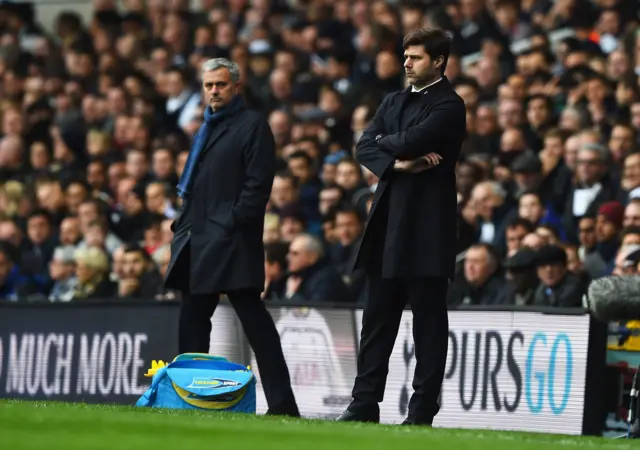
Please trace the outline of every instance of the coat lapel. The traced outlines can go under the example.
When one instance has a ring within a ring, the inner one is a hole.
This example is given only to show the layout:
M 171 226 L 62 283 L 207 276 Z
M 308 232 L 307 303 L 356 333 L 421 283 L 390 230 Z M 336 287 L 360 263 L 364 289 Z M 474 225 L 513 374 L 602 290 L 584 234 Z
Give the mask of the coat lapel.
M 220 123 L 215 127 L 201 153 L 201 154 L 205 154 L 215 143 L 217 141 L 227 132 L 228 126 L 226 123 Z

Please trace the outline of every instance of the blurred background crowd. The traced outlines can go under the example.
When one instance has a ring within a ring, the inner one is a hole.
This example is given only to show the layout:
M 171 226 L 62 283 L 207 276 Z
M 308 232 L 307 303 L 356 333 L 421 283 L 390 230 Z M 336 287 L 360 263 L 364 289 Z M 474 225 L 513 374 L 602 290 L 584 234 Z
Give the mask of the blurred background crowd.
M 467 136 L 457 169 L 459 200 L 459 272 L 451 286 L 448 303 L 578 306 L 589 280 L 605 275 L 637 273 L 640 256 L 640 42 L 638 0 L 425 0 L 421 1 L 347 0 L 202 0 L 196 9 L 183 0 L 94 0 L 93 17 L 85 18 L 71 10 L 58 15 L 53 34 L 42 30 L 31 4 L 0 1 L 0 301 L 64 301 L 98 298 L 174 299 L 179 294 L 162 290 L 162 276 L 169 259 L 170 225 L 179 207 L 175 191 L 193 136 L 203 119 L 199 67 L 210 57 L 229 57 L 241 67 L 243 82 L 242 93 L 248 106 L 263 111 L 276 139 L 279 161 L 265 223 L 266 274 L 265 299 L 354 303 L 363 299 L 363 276 L 349 272 L 349 262 L 362 233 L 377 179 L 353 159 L 355 144 L 385 95 L 405 87 L 401 39 L 405 33 L 418 27 L 439 26 L 451 32 L 454 46 L 445 73 L 467 105 Z

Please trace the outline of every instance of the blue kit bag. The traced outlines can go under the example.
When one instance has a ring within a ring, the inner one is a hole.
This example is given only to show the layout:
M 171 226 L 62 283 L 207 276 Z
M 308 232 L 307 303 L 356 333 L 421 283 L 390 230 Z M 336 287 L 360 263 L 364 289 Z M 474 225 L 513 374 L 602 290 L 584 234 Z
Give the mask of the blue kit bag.
M 246 413 L 255 414 L 256 410 L 256 378 L 249 368 L 229 361 L 224 358 L 205 354 L 182 354 L 167 365 L 161 362 L 153 364 L 147 376 L 153 373 L 152 384 L 140 398 L 135 406 L 144 407 L 177 409 L 191 409 Z

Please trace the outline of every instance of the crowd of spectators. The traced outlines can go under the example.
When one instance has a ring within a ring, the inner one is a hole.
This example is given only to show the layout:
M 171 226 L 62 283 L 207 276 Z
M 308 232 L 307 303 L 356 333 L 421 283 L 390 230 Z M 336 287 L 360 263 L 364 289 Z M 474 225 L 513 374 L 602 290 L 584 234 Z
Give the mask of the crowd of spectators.
M 70 10 L 57 16 L 54 33 L 43 31 L 30 4 L 0 3 L 0 299 L 12 301 L 65 301 L 94 298 L 174 299 L 179 293 L 163 291 L 161 279 L 169 259 L 172 220 L 180 207 L 174 190 L 188 155 L 190 140 L 203 118 L 199 68 L 208 58 L 229 57 L 241 67 L 243 81 L 242 94 L 249 107 L 263 110 L 275 136 L 279 160 L 265 222 L 266 280 L 264 298 L 296 301 L 359 302 L 364 296 L 363 276 L 349 271 L 378 179 L 353 159 L 355 145 L 386 93 L 405 88 L 401 36 L 418 27 L 439 26 L 453 33 L 453 47 L 445 74 L 466 103 L 468 136 L 457 167 L 459 199 L 459 273 L 451 285 L 448 303 L 577 306 L 590 278 L 638 271 L 640 226 L 640 38 L 637 0 L 427 0 L 420 1 L 346 0 L 202 0 L 198 11 L 182 0 L 124 0 L 119 10 L 115 0 L 95 0 L 90 21 Z M 571 31 L 571 36 L 554 43 L 550 37 L 559 29 Z M 514 42 L 529 42 L 524 51 L 512 52 Z

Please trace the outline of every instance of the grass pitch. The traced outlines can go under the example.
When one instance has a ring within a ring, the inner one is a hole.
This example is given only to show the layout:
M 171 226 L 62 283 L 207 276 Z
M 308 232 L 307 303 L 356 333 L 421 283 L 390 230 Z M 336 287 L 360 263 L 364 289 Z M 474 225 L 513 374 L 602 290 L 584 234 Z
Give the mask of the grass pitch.
M 640 448 L 638 441 L 558 436 L 523 433 L 407 427 L 384 425 L 338 423 L 326 421 L 287 419 L 272 417 L 177 410 L 144 409 L 129 407 L 41 402 L 0 401 L 0 449 L 5 450 L 146 450 L 165 449 L 188 450 L 214 449 L 289 450 L 378 450 L 476 449 L 481 450 L 536 450 L 562 448 L 623 449 Z

